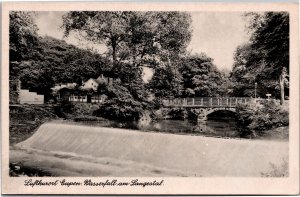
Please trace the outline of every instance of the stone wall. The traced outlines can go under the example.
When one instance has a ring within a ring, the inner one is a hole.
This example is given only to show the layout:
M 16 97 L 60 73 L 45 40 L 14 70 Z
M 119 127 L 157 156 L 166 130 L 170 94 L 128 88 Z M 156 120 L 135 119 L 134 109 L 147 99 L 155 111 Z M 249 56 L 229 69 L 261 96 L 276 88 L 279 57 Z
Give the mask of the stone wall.
M 17 104 L 20 103 L 20 94 L 21 84 L 20 80 L 10 80 L 9 83 L 9 103 L 13 104 Z

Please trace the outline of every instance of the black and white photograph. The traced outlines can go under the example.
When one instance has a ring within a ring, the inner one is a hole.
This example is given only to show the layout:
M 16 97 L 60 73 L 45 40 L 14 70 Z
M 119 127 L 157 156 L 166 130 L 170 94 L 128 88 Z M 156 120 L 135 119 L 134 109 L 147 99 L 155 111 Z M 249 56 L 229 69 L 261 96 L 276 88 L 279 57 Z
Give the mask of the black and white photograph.
M 291 105 L 292 96 L 291 79 L 291 53 L 296 51 L 291 46 L 291 14 L 288 9 L 231 11 L 164 9 L 135 10 L 122 7 L 118 10 L 88 9 L 43 10 L 13 9 L 8 11 L 7 70 L 7 102 L 7 115 L 9 130 L 2 129 L 8 136 L 7 161 L 2 164 L 6 166 L 8 179 L 25 180 L 21 184 L 34 188 L 57 183 L 43 181 L 48 178 L 61 181 L 60 177 L 92 177 L 79 182 L 63 181 L 67 186 L 97 186 L 102 184 L 96 177 L 117 177 L 108 179 L 100 179 L 109 185 L 152 186 L 153 190 L 167 184 L 167 178 L 185 179 L 190 178 L 247 178 L 287 180 L 298 167 L 291 169 L 291 127 L 290 109 L 298 105 Z M 121 183 L 117 178 L 130 177 L 129 182 Z M 299 76 L 297 68 L 296 77 L 298 84 Z

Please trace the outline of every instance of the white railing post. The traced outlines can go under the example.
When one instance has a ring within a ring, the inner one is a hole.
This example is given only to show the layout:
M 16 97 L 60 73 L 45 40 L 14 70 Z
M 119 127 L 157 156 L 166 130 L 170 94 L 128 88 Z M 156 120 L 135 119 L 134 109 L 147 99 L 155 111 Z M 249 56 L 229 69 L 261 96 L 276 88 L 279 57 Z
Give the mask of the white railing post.
M 201 104 L 199 105 L 203 106 L 203 98 L 201 98 Z
M 192 103 L 193 107 L 195 103 L 195 99 L 193 98 L 192 98 Z

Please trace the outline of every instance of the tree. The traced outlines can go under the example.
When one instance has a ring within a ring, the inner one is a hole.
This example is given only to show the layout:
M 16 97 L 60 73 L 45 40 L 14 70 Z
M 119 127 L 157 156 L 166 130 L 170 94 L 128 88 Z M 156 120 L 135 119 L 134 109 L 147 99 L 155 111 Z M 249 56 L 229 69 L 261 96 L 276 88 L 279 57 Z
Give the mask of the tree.
M 258 80 L 258 77 L 261 72 L 263 68 L 263 65 L 260 53 L 252 48 L 251 44 L 250 45 L 249 43 L 238 46 L 234 54 L 234 62 L 232 71 L 230 74 L 230 78 L 233 84 L 233 95 L 236 96 L 250 96 L 254 97 L 254 88 L 255 82 L 259 82 L 259 86 L 260 88 L 263 84 L 262 82 Z
M 203 53 L 199 54 L 188 56 L 182 59 L 182 63 L 179 70 L 182 75 L 183 81 L 183 88 L 189 92 L 183 93 L 187 96 L 193 92 L 195 97 L 211 96 L 216 96 L 225 93 L 220 88 L 224 81 L 223 75 L 219 72 L 216 66 L 212 63 L 213 59 L 207 56 L 207 55 Z
M 269 79 L 275 79 L 279 81 L 280 95 L 280 101 L 282 105 L 284 98 L 284 82 L 288 75 L 289 71 L 289 14 L 286 12 L 267 12 L 262 14 L 248 14 L 248 16 L 251 16 L 250 21 L 249 29 L 251 32 L 251 47 L 256 50 L 260 52 L 261 59 L 265 61 L 265 68 L 262 70 Z
M 107 47 L 112 58 L 113 69 L 122 69 L 122 64 L 131 66 L 136 73 L 141 71 L 140 67 L 144 66 L 155 67 L 159 65 L 166 56 L 170 58 L 171 54 L 184 51 L 190 39 L 191 30 L 190 28 L 191 18 L 189 14 L 182 12 L 135 12 L 121 11 L 119 12 L 68 12 L 63 18 L 63 27 L 65 30 L 65 35 L 68 36 L 72 31 L 79 32 L 82 37 L 89 41 L 100 44 L 105 44 Z
M 37 42 L 37 35 L 36 33 L 38 29 L 34 21 L 34 14 L 35 13 L 31 12 L 11 11 L 9 15 L 10 20 L 9 23 L 9 50 L 10 72 L 10 77 L 15 77 L 19 75 L 20 70 L 18 67 L 22 61 L 28 60 L 32 52 L 33 48 Z
M 108 47 L 108 49 L 112 51 L 112 55 L 113 65 L 116 65 L 117 61 L 117 50 L 119 46 L 120 48 L 120 43 L 125 40 L 126 31 L 125 33 L 127 23 L 126 18 L 124 12 L 86 12 L 72 11 L 63 16 L 63 27 L 65 31 L 65 35 L 68 36 L 71 31 L 79 32 L 82 37 L 89 41 L 100 44 L 103 43 Z
M 36 33 L 38 29 L 35 23 L 34 22 L 34 14 L 35 13 L 31 12 L 11 11 L 9 15 L 10 20 L 9 25 L 9 37 L 10 51 L 11 55 L 10 57 L 10 61 L 18 61 L 22 59 L 26 58 L 27 54 L 32 48 L 36 42 L 37 38 L 37 34 Z
M 156 68 L 152 78 L 148 84 L 146 86 L 148 87 L 146 88 L 152 91 L 156 97 L 163 97 L 161 98 L 167 97 L 169 98 L 177 96 L 179 91 L 178 86 L 178 85 L 176 82 L 176 77 L 170 68 L 170 67 L 166 66 L 168 67 L 160 67 Z

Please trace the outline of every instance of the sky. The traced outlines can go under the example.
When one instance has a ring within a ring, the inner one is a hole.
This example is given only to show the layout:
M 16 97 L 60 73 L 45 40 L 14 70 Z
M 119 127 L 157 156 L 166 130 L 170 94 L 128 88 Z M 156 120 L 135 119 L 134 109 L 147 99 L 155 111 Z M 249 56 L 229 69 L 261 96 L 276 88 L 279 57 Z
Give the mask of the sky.
M 187 48 L 192 54 L 205 52 L 210 57 L 214 59 L 214 63 L 220 70 L 225 69 L 231 70 L 233 62 L 233 55 L 237 46 L 248 41 L 248 36 L 245 29 L 245 22 L 243 19 L 241 12 L 191 12 L 192 20 L 192 29 L 193 29 L 191 41 Z M 63 37 L 63 31 L 60 27 L 62 26 L 62 16 L 65 12 L 38 12 L 37 15 L 36 22 L 39 29 L 38 33 L 42 36 L 48 35 L 60 39 L 64 39 L 67 43 L 76 45 L 80 47 L 88 46 L 85 42 L 76 38 L 74 35 L 66 38 Z M 94 45 L 92 47 L 97 49 L 101 52 L 106 49 L 102 46 Z M 150 74 L 149 70 L 145 72 Z
M 246 25 L 241 12 L 199 12 L 197 13 L 192 13 L 192 27 L 193 29 L 192 38 L 188 48 L 192 53 L 197 53 L 204 52 L 210 57 L 214 59 L 214 63 L 220 70 L 225 68 L 231 70 L 233 63 L 233 55 L 238 45 L 245 43 L 250 39 L 245 29 Z

